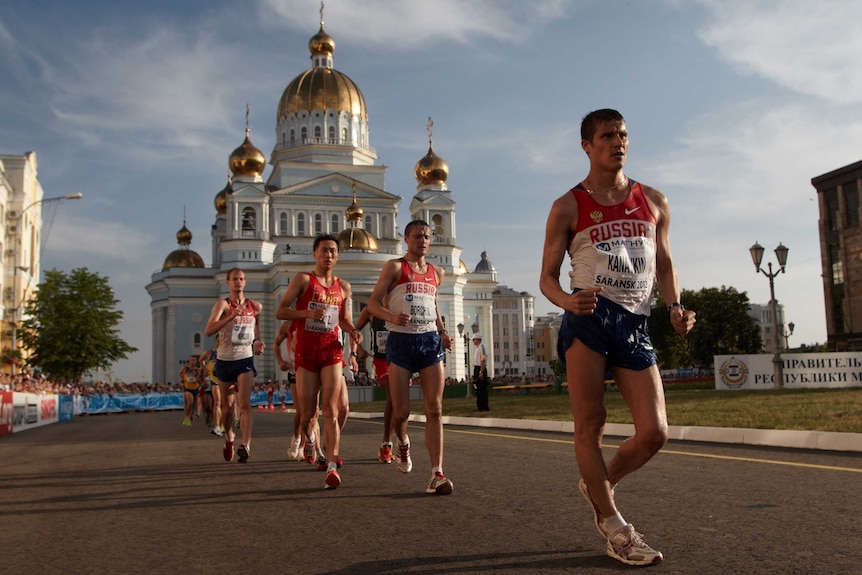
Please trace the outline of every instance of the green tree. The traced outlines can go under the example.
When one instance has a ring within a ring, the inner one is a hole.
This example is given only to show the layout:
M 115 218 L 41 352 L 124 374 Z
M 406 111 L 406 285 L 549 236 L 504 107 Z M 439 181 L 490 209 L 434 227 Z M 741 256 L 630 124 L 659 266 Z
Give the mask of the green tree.
M 22 323 L 21 340 L 24 348 L 30 351 L 29 364 L 40 369 L 49 376 L 76 382 L 87 372 L 97 368 L 108 370 L 112 364 L 138 350 L 120 339 L 117 327 L 123 318 L 123 313 L 115 308 L 119 302 L 114 296 L 107 279 L 79 267 L 68 274 L 56 270 L 46 271 L 44 280 L 36 289 L 35 297 L 28 301 L 25 310 L 29 318 Z
M 681 300 L 687 308 L 696 312 L 696 325 L 686 337 L 678 336 L 671 326 L 665 302 L 659 296 L 649 322 L 650 336 L 659 357 L 659 363 L 664 368 L 691 367 L 711 367 L 714 360 L 713 355 L 756 354 L 762 351 L 762 341 L 759 328 L 756 323 L 748 314 L 750 303 L 746 292 L 738 292 L 735 288 L 722 286 L 721 288 L 704 288 L 698 291 L 682 290 Z

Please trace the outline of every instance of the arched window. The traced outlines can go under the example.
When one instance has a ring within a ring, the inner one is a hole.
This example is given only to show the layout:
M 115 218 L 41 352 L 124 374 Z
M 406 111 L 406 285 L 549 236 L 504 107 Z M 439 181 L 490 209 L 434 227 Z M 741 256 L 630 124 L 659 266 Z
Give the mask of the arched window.
M 314 129 L 314 137 L 319 140 L 322 136 L 322 131 L 320 126 L 315 126 Z
M 364 226 L 367 231 L 373 234 L 375 232 L 372 228 L 372 216 L 370 215 L 366 215 L 365 218 L 365 222 Z
M 392 238 L 389 228 L 388 217 L 384 215 L 385 216 L 381 216 L 380 225 L 380 229 L 379 236 L 382 238 Z
M 330 142 L 328 143 L 332 144 L 335 144 L 336 134 L 336 130 L 335 126 L 331 125 L 328 128 L 328 135 Z
M 288 232 L 288 221 L 286 212 L 281 212 L 279 219 L 279 233 L 285 236 Z
M 304 127 L 301 128 L 301 140 L 303 143 L 307 141 L 307 127 L 302 126 Z
M 201 337 L 201 333 L 199 332 L 195 332 L 193 338 L 193 344 L 195 348 L 199 348 L 201 345 L 202 338 Z
M 331 214 L 331 226 L 330 233 L 335 234 L 339 233 L 340 219 L 339 214 Z
M 290 133 L 290 144 L 294 144 L 295 142 L 295 129 L 291 128 Z
M 315 236 L 319 235 L 323 233 L 323 220 L 322 215 L 318 213 L 314 217 L 314 234 Z
M 348 139 L 348 131 L 346 127 L 343 127 L 341 133 L 342 143 L 347 143 Z
M 256 213 L 254 207 L 245 207 L 242 211 L 242 237 L 256 237 Z
M 297 236 L 305 236 L 306 234 L 305 218 L 305 214 L 299 213 L 297 216 Z
M 433 235 L 437 242 L 443 242 L 445 237 L 445 231 L 443 223 L 443 217 L 439 214 L 435 214 L 432 218 L 432 227 Z

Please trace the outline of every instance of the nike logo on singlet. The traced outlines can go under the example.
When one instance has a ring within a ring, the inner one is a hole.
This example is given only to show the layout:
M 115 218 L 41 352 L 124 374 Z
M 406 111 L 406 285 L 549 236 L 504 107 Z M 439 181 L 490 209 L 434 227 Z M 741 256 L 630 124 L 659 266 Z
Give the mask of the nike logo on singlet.
M 640 209 L 640 206 L 639 206 L 632 209 L 625 209 L 625 215 L 630 215 L 639 209 Z

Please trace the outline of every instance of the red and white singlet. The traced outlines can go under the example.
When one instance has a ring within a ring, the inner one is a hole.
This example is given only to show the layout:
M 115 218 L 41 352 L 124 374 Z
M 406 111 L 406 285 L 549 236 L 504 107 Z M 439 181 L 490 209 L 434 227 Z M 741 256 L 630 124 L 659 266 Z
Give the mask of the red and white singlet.
M 388 294 L 389 311 L 395 314 L 405 313 L 410 316 L 409 324 L 402 326 L 386 321 L 386 329 L 392 332 L 417 334 L 437 331 L 437 310 L 436 301 L 438 286 L 437 278 L 434 267 L 431 263 L 426 264 L 426 272 L 421 274 L 413 271 L 407 261 L 401 258 L 401 274 L 398 281 Z
M 578 219 L 576 231 L 569 247 L 572 269 L 570 276 L 572 289 L 599 286 L 604 287 L 600 295 L 613 301 L 632 313 L 648 316 L 655 278 L 656 254 L 656 219 L 644 195 L 642 185 L 629 179 L 629 194 L 623 202 L 612 206 L 605 206 L 597 203 L 590 194 L 580 187 L 571 189 L 578 203 Z
M 216 354 L 219 360 L 226 361 L 235 361 L 253 356 L 253 344 L 257 312 L 256 312 L 253 300 L 246 298 L 241 311 L 233 320 L 222 328 L 219 333 L 219 343 Z M 232 302 L 229 297 L 225 299 L 231 311 L 237 308 L 237 303 Z

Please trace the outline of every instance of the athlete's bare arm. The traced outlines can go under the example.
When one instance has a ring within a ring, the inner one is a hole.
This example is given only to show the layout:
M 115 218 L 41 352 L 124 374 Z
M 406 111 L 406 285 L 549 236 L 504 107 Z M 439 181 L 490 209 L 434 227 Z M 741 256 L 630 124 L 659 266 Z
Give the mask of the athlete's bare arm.
M 227 302 L 220 298 L 213 306 L 209 319 L 205 328 L 205 335 L 209 337 L 220 331 L 223 327 L 233 320 L 240 312 L 238 307 L 231 310 Z
M 554 305 L 578 315 L 588 315 L 594 312 L 597 302 L 596 294 L 601 291 L 601 287 L 593 287 L 571 294 L 564 291 L 560 283 L 560 268 L 576 228 L 578 213 L 577 201 L 571 192 L 568 192 L 555 201 L 548 216 L 540 279 L 540 290 Z
M 666 303 L 680 302 L 680 291 L 678 278 L 671 254 L 669 237 L 670 215 L 669 203 L 665 195 L 653 188 L 643 185 L 644 194 L 657 221 L 656 234 L 656 276 L 658 289 Z M 686 335 L 692 328 L 695 322 L 695 313 L 690 310 L 683 310 L 678 307 L 673 307 L 670 312 L 671 323 L 675 331 L 682 335 Z
M 383 304 L 383 299 L 397 282 L 400 276 L 401 270 L 401 265 L 400 260 L 396 259 L 387 262 L 384 266 L 369 300 L 368 308 L 371 315 L 398 325 L 405 325 L 409 322 L 410 316 L 406 313 L 395 314 L 386 309 Z
M 436 324 L 437 329 L 440 334 L 443 348 L 451 352 L 453 348 L 453 341 L 446 330 L 445 325 L 442 321 L 437 298 L 435 296 Z M 434 269 L 438 286 L 442 285 L 445 273 L 445 269 L 432 264 L 432 268 Z
M 287 320 L 302 319 L 314 317 L 313 310 L 297 310 L 291 307 L 295 302 L 308 288 L 310 281 L 310 276 L 306 273 L 299 273 L 294 276 L 293 281 L 291 281 L 276 310 L 276 318 L 280 320 Z M 322 318 L 323 308 L 316 308 L 320 310 L 318 319 Z

